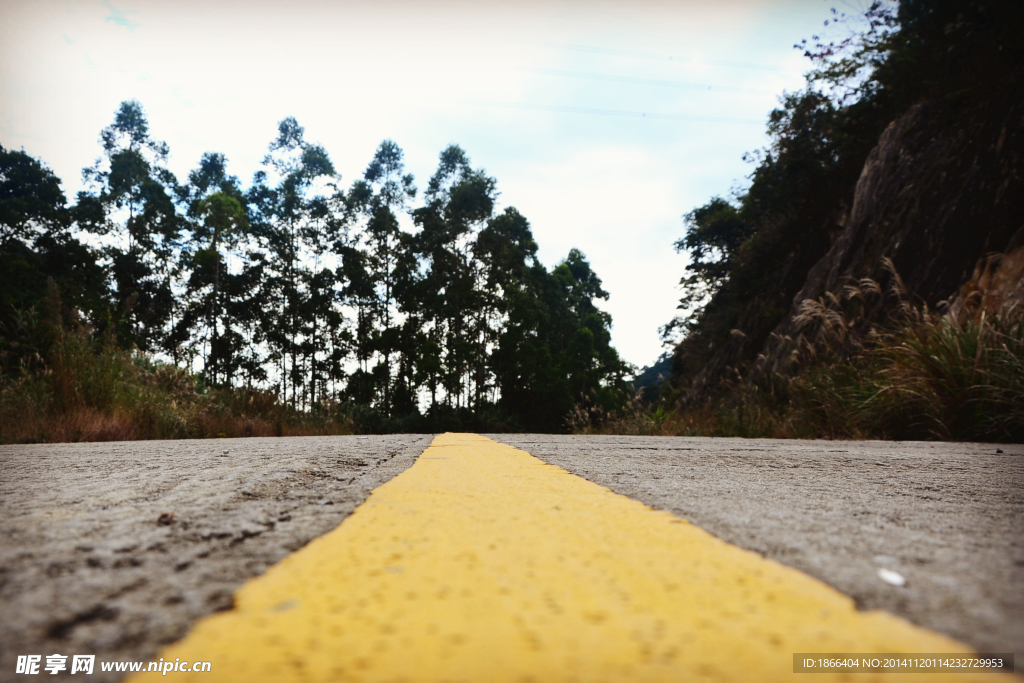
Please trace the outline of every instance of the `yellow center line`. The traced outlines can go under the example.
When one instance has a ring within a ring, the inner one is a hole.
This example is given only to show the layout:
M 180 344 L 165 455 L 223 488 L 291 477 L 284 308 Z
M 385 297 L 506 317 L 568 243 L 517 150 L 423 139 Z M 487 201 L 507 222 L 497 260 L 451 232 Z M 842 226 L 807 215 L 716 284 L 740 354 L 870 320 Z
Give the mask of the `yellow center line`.
M 175 680 L 262 681 L 536 681 L 720 681 L 933 680 L 934 674 L 792 674 L 793 652 L 967 653 L 966 646 L 883 612 L 857 612 L 852 600 L 809 576 L 728 544 L 672 514 L 660 512 L 540 461 L 527 453 L 476 435 L 448 434 L 437 437 L 411 468 L 376 490 L 341 526 L 306 546 L 237 590 L 234 609 L 201 620 L 184 640 L 160 652 L 165 661 L 212 661 L 211 673 L 170 674 Z M 1000 675 L 942 674 L 942 681 L 1003 680 Z

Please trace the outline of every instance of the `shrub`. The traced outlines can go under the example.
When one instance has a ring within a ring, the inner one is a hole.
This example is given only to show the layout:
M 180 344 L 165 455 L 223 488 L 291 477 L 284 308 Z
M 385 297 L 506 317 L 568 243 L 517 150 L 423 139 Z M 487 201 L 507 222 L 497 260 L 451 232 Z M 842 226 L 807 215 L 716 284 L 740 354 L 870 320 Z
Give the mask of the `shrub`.
M 868 300 L 883 294 L 871 279 L 849 284 L 840 297 L 830 292 L 819 299 L 803 302 L 797 320 L 803 330 L 795 340 L 787 338 L 788 360 L 781 369 L 769 372 L 754 368 L 737 376 L 715 400 L 703 404 L 670 408 L 642 403 L 639 398 L 597 427 L 581 419 L 571 425 L 576 433 L 601 433 L 806 438 L 855 438 L 970 440 L 1002 442 L 1024 442 L 1024 309 L 1011 304 L 994 313 L 976 308 L 958 318 L 910 304 L 898 277 L 893 277 L 897 305 L 888 325 L 877 330 L 865 316 Z

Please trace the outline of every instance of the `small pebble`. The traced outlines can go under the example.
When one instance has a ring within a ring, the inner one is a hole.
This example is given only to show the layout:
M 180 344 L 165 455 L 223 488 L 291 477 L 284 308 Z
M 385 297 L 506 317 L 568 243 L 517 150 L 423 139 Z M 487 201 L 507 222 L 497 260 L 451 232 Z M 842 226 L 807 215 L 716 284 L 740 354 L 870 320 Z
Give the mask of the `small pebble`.
M 885 582 L 891 585 L 901 587 L 906 585 L 906 579 L 900 574 L 894 571 L 880 567 L 878 570 L 878 576 Z
M 996 449 L 996 453 L 999 454 L 1003 453 L 1004 451 L 1001 449 Z
M 316 503 L 319 505 L 333 505 L 333 501 L 324 499 L 326 500 L 321 500 Z

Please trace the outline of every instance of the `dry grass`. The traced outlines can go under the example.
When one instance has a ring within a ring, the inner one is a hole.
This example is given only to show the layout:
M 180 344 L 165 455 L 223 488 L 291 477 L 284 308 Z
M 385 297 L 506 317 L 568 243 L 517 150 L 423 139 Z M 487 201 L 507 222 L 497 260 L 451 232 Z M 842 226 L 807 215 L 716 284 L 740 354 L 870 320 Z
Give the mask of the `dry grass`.
M 0 443 L 111 441 L 159 439 L 352 434 L 355 430 L 354 421 L 333 404 L 312 412 L 299 412 L 282 405 L 271 392 L 242 388 L 205 388 L 185 370 L 152 363 L 147 357 L 61 328 L 44 362 L 0 376 Z
M 993 313 L 976 306 L 957 318 L 911 304 L 895 272 L 889 294 L 898 302 L 889 325 L 877 330 L 863 314 L 873 297 L 884 296 L 878 284 L 868 279 L 849 284 L 840 295 L 832 294 L 803 302 L 797 320 L 803 327 L 797 339 L 776 340 L 786 350 L 783 361 L 766 370 L 767 360 L 733 381 L 716 401 L 683 407 L 647 406 L 636 400 L 625 410 L 602 421 L 578 422 L 570 426 L 579 433 L 686 435 L 790 438 L 852 438 L 965 440 L 1024 443 L 1024 310 L 1010 304 Z

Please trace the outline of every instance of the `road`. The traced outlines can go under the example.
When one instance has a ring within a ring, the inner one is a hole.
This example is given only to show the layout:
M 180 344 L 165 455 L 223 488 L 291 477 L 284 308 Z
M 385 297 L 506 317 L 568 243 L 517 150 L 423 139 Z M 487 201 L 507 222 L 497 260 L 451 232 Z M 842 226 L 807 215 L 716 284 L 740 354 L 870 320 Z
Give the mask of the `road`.
M 341 523 L 374 489 L 409 467 L 431 440 L 427 435 L 375 437 L 271 438 L 0 446 L 0 680 L 14 680 L 16 654 L 93 653 L 111 660 L 142 660 L 154 657 L 159 647 L 182 637 L 198 618 L 232 607 L 232 594 L 245 581 Z
M 430 441 L 429 437 L 402 436 L 267 439 L 0 447 L 0 605 L 6 615 L 0 628 L 0 678 L 13 681 L 11 657 L 21 652 L 96 652 L 109 659 L 150 659 L 161 646 L 181 638 L 200 617 L 231 607 L 234 590 L 297 548 L 337 526 L 374 489 L 408 468 Z M 800 570 L 853 597 L 865 609 L 882 608 L 983 651 L 1024 652 L 1024 447 L 956 444 L 496 435 L 501 440 L 609 489 L 688 520 L 724 540 Z M 904 587 L 891 586 L 879 579 L 878 568 L 898 572 L 908 580 Z
M 953 637 L 982 651 L 1024 652 L 1024 446 L 925 442 L 864 442 L 634 437 L 493 436 L 616 492 L 683 517 L 724 540 L 806 572 L 849 595 L 864 609 L 883 609 Z M 878 579 L 879 567 L 898 572 L 909 580 L 904 588 L 895 588 Z

